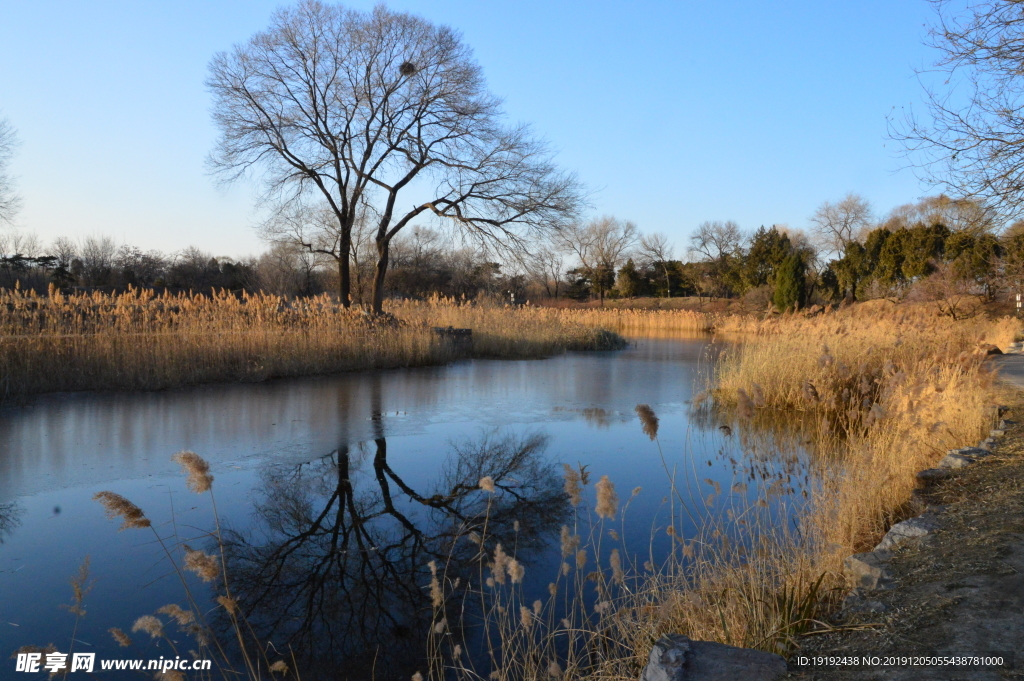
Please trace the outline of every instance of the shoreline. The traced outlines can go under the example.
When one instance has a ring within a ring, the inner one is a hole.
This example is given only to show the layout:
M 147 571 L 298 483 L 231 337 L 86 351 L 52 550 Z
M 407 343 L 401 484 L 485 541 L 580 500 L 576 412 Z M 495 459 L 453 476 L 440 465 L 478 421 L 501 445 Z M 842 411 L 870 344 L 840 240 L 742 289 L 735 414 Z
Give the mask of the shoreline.
M 919 496 L 936 524 L 930 534 L 894 547 L 883 566 L 891 582 L 869 591 L 833 617 L 834 632 L 804 637 L 797 655 L 845 657 L 869 655 L 885 656 L 980 655 L 1015 653 L 1015 669 L 894 667 L 800 668 L 792 657 L 789 678 L 811 681 L 830 679 L 845 681 L 891 680 L 902 681 L 924 678 L 977 680 L 1022 678 L 1024 628 L 1020 613 L 1024 610 L 1024 422 L 1024 394 L 1004 380 L 1001 394 L 1008 404 L 1006 434 L 994 445 L 992 454 L 927 487 Z

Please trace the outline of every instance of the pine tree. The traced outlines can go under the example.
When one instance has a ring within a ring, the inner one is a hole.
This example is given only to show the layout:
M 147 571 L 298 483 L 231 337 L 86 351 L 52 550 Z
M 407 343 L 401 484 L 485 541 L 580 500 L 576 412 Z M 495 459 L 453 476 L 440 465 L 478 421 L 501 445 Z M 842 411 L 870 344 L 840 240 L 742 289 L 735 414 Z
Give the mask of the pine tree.
M 807 295 L 806 278 L 806 264 L 803 256 L 798 252 L 793 252 L 784 260 L 776 274 L 773 304 L 781 311 L 787 311 L 795 307 L 802 307 L 806 302 Z

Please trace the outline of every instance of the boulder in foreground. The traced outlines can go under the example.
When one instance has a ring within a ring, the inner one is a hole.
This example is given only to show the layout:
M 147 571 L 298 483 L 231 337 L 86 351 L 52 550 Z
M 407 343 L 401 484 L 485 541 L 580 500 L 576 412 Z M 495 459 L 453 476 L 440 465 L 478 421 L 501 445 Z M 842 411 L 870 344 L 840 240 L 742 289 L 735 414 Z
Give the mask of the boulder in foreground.
M 765 681 L 774 681 L 783 677 L 787 672 L 787 665 L 784 659 L 778 655 L 757 650 L 736 647 L 714 642 L 694 641 L 683 635 L 669 634 L 660 638 L 653 647 L 647 665 L 640 676 L 641 681 Z

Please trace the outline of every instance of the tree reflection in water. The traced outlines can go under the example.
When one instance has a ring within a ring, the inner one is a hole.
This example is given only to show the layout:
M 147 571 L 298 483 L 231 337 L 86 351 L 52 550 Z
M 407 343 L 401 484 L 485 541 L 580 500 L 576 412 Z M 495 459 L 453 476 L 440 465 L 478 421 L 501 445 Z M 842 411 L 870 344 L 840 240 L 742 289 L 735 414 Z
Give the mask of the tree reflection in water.
M 426 636 L 431 619 L 428 562 L 448 563 L 448 577 L 462 576 L 463 585 L 473 576 L 479 548 L 465 536 L 480 530 L 486 515 L 488 540 L 516 547 L 522 557 L 542 547 L 570 513 L 560 478 L 543 458 L 547 437 L 537 434 L 520 437 L 491 434 L 476 442 L 455 446 L 429 488 L 417 492 L 390 465 L 384 436 L 350 449 L 346 445 L 319 460 L 290 467 L 273 467 L 264 471 L 252 526 L 247 532 L 228 532 L 225 544 L 228 572 L 236 596 L 259 639 L 270 641 L 287 656 L 289 647 L 294 651 L 300 670 L 317 678 L 362 679 L 408 678 L 426 654 Z M 497 487 L 494 497 L 478 488 L 479 479 L 491 475 Z
M 10 503 L 0 504 L 0 545 L 2 545 L 7 537 L 20 525 L 20 517 L 22 513 L 22 509 L 17 503 L 11 502 Z

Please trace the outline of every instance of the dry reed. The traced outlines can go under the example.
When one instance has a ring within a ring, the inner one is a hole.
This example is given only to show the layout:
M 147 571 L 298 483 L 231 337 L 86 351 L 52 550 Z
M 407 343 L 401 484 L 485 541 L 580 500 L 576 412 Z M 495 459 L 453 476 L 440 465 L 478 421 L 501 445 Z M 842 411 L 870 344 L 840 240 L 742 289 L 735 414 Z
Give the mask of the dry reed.
M 229 293 L 156 295 L 151 291 L 132 290 L 117 295 L 98 292 L 66 295 L 52 288 L 48 296 L 19 290 L 0 290 L 0 397 L 77 390 L 148 390 L 211 382 L 260 381 L 276 377 L 323 374 L 343 371 L 439 364 L 464 356 L 497 357 L 538 357 L 576 349 L 610 349 L 622 346 L 620 337 L 548 309 L 511 307 L 485 301 L 469 303 L 447 299 L 393 303 L 390 315 L 379 318 L 339 306 L 327 295 L 295 300 L 264 294 L 235 296 Z M 434 332 L 431 327 L 472 328 L 472 345 L 465 349 Z
M 722 315 L 688 310 L 652 310 L 601 308 L 565 308 L 556 310 L 561 319 L 590 327 L 608 329 L 625 336 L 642 337 L 672 337 L 707 333 L 712 331 L 726 318 Z

